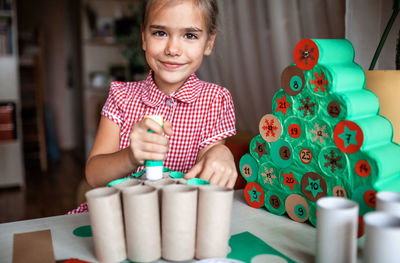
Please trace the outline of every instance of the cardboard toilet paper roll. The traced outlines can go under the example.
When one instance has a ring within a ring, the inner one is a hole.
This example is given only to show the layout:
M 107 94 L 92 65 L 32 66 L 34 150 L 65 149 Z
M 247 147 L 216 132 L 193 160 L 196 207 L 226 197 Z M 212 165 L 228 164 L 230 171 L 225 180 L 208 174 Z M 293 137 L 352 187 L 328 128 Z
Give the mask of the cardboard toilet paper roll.
M 344 262 L 355 263 L 357 259 L 356 257 L 357 245 L 356 239 L 357 239 L 358 205 L 358 204 L 353 201 L 347 199 L 336 197 L 325 197 L 319 199 L 317 202 L 317 211 L 318 215 L 317 228 L 317 245 L 316 262 L 330 263 L 331 262 Z
M 177 185 L 179 184 L 165 186 L 162 191 L 162 257 L 167 260 L 174 261 L 180 261 L 189 260 L 193 258 L 195 254 L 197 203 L 197 194 L 198 188 L 186 185 Z
M 383 212 L 369 212 L 364 216 L 365 228 L 365 243 L 363 251 L 363 259 L 365 263 L 374 263 L 376 262 L 383 263 L 400 262 L 399 246 L 400 242 L 400 217 Z
M 118 189 L 112 187 L 98 188 L 88 191 L 85 195 L 88 205 L 90 221 L 92 229 L 95 254 L 97 259 L 101 262 L 119 262 L 126 259 L 126 252 L 123 217 L 122 213 L 120 193 Z
M 126 231 L 127 255 L 129 260 L 135 262 L 149 262 L 157 260 L 161 257 L 160 217 L 159 212 L 158 194 L 156 188 L 146 185 L 139 187 L 135 187 L 125 188 L 122 193 L 123 199 L 124 215 Z
M 130 179 L 129 179 L 117 184 L 111 186 L 121 191 L 125 188 L 132 187 L 134 187 L 142 185 L 142 182 L 137 179 L 134 178 Z
M 203 186 L 199 187 L 197 223 L 196 249 L 195 256 L 197 259 L 212 258 L 225 258 L 228 251 L 228 243 L 230 235 L 230 226 L 233 197 L 233 190 L 228 188 L 210 185 L 208 186 Z
M 382 191 L 377 193 L 376 198 L 377 202 L 376 203 L 376 210 L 379 211 L 395 215 L 400 217 L 400 193 L 398 192 Z

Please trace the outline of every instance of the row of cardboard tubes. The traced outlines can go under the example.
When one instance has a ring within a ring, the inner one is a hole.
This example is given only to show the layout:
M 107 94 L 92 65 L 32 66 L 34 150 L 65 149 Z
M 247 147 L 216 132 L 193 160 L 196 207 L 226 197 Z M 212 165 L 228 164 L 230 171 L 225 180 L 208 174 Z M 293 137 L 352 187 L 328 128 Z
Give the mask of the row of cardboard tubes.
M 162 258 L 166 260 L 175 261 L 210 258 L 222 258 L 227 256 L 233 197 L 233 190 L 228 188 L 208 185 L 202 186 L 190 186 L 167 179 L 156 181 L 142 181 L 131 179 L 112 187 L 97 188 L 87 192 L 86 196 L 93 235 L 95 255 L 99 262 L 119 262 L 128 259 L 135 262 L 150 262 Z

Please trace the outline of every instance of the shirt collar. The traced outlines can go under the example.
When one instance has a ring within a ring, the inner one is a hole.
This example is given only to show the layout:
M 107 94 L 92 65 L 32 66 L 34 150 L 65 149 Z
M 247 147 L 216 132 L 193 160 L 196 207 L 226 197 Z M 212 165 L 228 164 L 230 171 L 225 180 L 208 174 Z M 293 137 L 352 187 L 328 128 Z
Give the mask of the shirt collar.
M 152 107 L 156 107 L 160 105 L 164 101 L 168 98 L 173 98 L 185 103 L 193 103 L 198 97 L 201 91 L 203 85 L 202 81 L 198 79 L 194 72 L 192 73 L 179 90 L 173 93 L 168 96 L 160 91 L 156 85 L 153 79 L 152 74 L 153 76 L 153 71 L 151 70 L 148 75 L 144 83 L 143 92 L 141 96 L 143 102 L 147 105 Z

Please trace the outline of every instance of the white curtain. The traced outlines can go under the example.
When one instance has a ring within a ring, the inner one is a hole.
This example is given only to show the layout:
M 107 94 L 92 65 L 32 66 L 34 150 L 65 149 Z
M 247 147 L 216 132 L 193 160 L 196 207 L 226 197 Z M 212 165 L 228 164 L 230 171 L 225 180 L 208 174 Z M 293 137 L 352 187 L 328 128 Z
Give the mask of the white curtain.
M 293 63 L 293 53 L 296 43 L 304 38 L 344 38 L 345 0 L 219 0 L 219 6 L 220 10 L 219 27 L 216 44 L 212 55 L 206 58 L 198 72 L 199 77 L 204 80 L 216 83 L 229 89 L 233 97 L 235 107 L 238 131 L 254 133 L 258 133 L 258 123 L 263 115 L 272 111 L 271 107 L 273 95 L 280 89 L 280 81 L 281 73 L 285 67 Z

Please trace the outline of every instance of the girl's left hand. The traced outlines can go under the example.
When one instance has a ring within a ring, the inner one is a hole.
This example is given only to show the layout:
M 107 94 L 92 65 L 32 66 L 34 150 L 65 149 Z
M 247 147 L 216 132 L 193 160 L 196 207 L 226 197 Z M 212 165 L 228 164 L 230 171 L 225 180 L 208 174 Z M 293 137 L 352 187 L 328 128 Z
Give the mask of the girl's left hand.
M 190 179 L 195 177 L 209 181 L 214 185 L 224 186 L 229 188 L 233 188 L 235 184 L 237 177 L 237 173 L 235 165 L 233 156 L 229 149 L 222 142 L 218 142 L 200 150 L 197 163 L 193 166 L 185 176 L 185 179 Z

